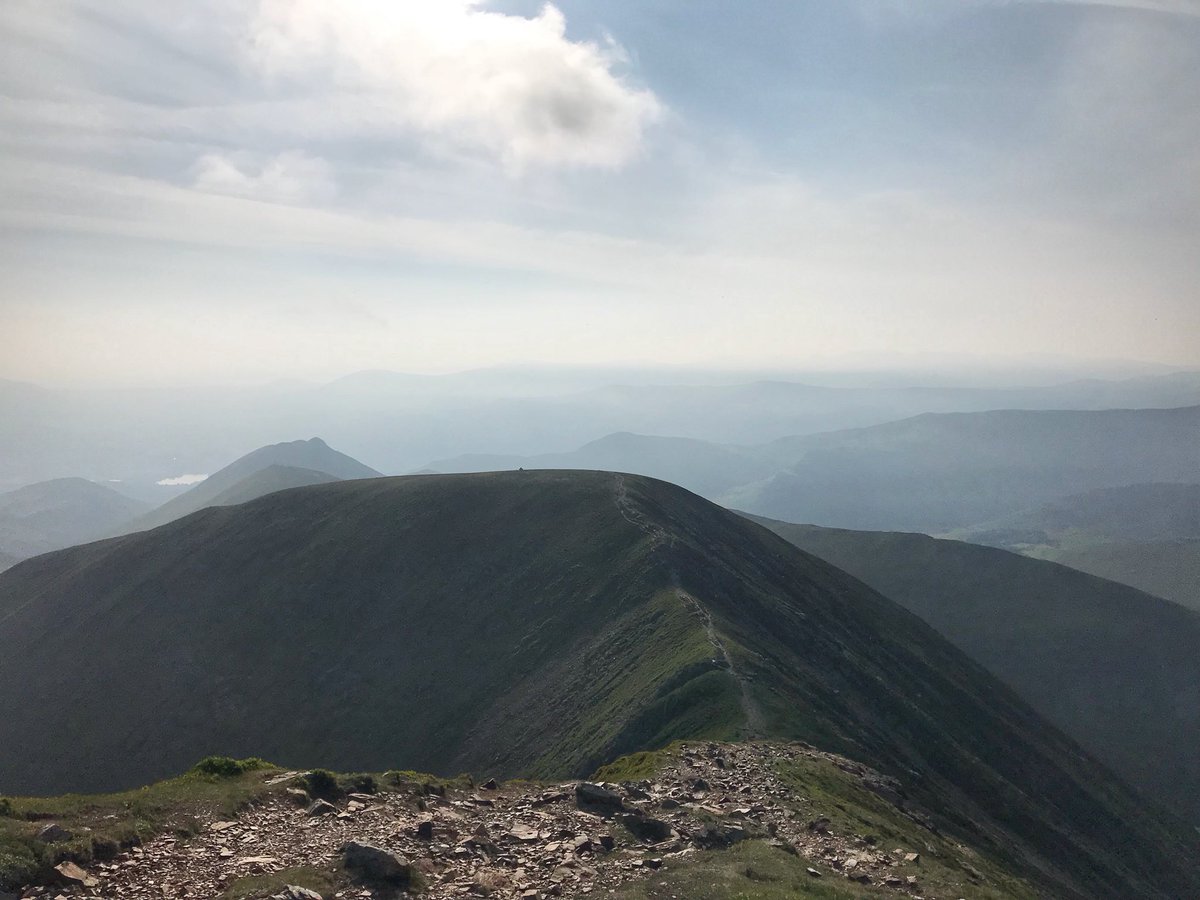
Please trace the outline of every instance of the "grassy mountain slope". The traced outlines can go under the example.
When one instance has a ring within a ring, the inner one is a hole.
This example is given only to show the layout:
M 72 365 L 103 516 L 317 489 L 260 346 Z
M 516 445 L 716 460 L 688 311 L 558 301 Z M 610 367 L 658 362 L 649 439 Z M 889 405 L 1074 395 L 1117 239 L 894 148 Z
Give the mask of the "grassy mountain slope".
M 621 753 L 688 737 L 718 738 L 763 735 L 803 739 L 903 777 L 918 802 L 977 844 L 1074 896 L 1169 896 L 1200 892 L 1200 877 L 1180 855 L 1192 837 L 1168 815 L 1144 809 L 1140 800 L 986 672 L 910 613 L 767 531 L 672 485 L 639 477 L 587 472 L 514 472 L 349 481 L 279 492 L 239 506 L 210 508 L 162 528 L 37 558 L 0 576 L 0 716 L 23 740 L 0 744 L 2 790 L 41 793 L 126 786 L 181 769 L 199 754 L 260 755 L 284 764 L 540 775 L 581 774 Z M 38 679 L 25 677 L 48 658 L 56 665 Z
M 318 437 L 262 447 L 242 457 L 215 473 L 186 492 L 138 519 L 119 533 L 150 529 L 171 522 L 209 506 L 243 502 L 229 497 L 261 496 L 260 489 L 243 484 L 244 480 L 276 466 L 322 473 L 337 479 L 375 478 L 382 474 L 331 448 Z M 308 476 L 300 476 L 298 484 L 289 484 L 285 474 L 277 472 L 272 476 L 265 476 L 263 486 L 269 486 L 272 481 L 286 487 L 316 482 Z
M 948 537 L 1009 549 L 1035 558 L 1052 560 L 1088 573 L 1126 584 L 1195 609 L 1200 609 L 1200 484 L 1137 484 L 1088 492 L 1058 499 L 1039 508 L 950 533 Z
M 147 510 L 147 505 L 105 486 L 80 478 L 62 478 L 31 485 L 0 495 L 0 552 L 15 560 L 62 548 L 106 535 Z
M 1090 574 L 1132 586 L 1200 612 L 1200 539 L 1129 542 L 1109 542 L 1040 549 L 1030 554 L 1052 560 Z
M 728 492 L 720 499 L 728 505 L 773 518 L 850 528 L 943 532 L 1032 508 L 1066 494 L 1142 482 L 1188 482 L 1200 475 L 1200 407 L 1087 411 L 1003 411 L 961 414 L 926 415 L 868 428 L 786 439 L 769 446 L 772 453 L 791 456 L 792 463 L 783 471 L 757 483 Z
M 1200 714 L 1200 615 L 1139 591 L 1058 565 L 997 549 L 914 534 L 843 531 L 757 519 L 799 547 L 838 566 L 914 612 L 1014 688 L 1037 709 L 1143 791 L 1200 824 Z

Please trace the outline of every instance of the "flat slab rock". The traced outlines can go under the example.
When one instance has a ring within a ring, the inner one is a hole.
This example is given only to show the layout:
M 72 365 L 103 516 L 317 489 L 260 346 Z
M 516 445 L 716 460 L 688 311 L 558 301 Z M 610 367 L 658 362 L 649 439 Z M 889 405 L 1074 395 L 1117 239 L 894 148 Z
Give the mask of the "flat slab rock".
M 212 900 L 237 879 L 305 867 L 353 874 L 359 882 L 335 895 L 346 900 L 393 896 L 418 877 L 428 900 L 482 896 L 506 900 L 540 900 L 551 897 L 604 896 L 619 885 L 636 879 L 657 878 L 692 853 L 729 846 L 747 838 L 761 838 L 827 866 L 826 877 L 850 879 L 907 897 L 921 896 L 915 877 L 898 878 L 896 866 L 919 858 L 912 847 L 885 851 L 863 846 L 853 835 L 838 835 L 818 814 L 798 816 L 788 804 L 792 796 L 775 774 L 775 763 L 804 756 L 841 760 L 804 745 L 764 743 L 728 745 L 688 743 L 654 780 L 617 785 L 582 782 L 550 785 L 488 783 L 476 790 L 424 789 L 416 783 L 374 796 L 356 795 L 317 813 L 282 795 L 245 810 L 236 821 L 215 821 L 191 839 L 163 836 L 86 870 L 67 862 L 57 884 L 28 888 L 18 896 L 51 900 L 59 895 L 106 900 Z M 316 900 L 319 895 L 293 884 L 271 900 Z

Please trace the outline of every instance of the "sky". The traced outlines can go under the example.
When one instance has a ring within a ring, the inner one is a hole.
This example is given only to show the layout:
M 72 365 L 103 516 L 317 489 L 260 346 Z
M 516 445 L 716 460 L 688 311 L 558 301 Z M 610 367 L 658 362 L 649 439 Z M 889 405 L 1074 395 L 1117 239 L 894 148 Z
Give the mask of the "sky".
M 1005 0 L 742 0 L 563 0 L 553 5 L 517 0 L 204 0 L 180 5 L 128 0 L 4 0 L 0 19 L 0 377 L 50 384 L 169 384 L 329 378 L 366 368 L 429 373 L 515 363 L 807 368 L 921 355 L 1003 359 L 1042 354 L 1200 366 L 1200 0 L 1097 3 Z

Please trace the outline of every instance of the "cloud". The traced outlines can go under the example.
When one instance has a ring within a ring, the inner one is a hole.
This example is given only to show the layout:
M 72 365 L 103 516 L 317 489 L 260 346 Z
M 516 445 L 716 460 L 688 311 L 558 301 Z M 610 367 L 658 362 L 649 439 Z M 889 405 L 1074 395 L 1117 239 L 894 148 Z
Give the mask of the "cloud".
M 397 127 L 419 133 L 434 147 L 485 152 L 517 170 L 532 166 L 617 167 L 629 161 L 640 148 L 646 128 L 660 116 L 662 106 L 650 91 L 631 86 L 615 72 L 627 60 L 623 51 L 611 40 L 601 43 L 569 40 L 564 15 L 548 4 L 535 19 L 484 10 L 478 0 L 346 0 L 335 5 L 317 0 L 263 0 L 250 30 L 249 58 L 281 90 L 319 95 L 333 91 L 392 119 Z
M 160 486 L 189 486 L 197 484 L 206 480 L 209 476 L 206 474 L 184 474 L 178 476 L 161 479 L 155 483 Z
M 251 199 L 290 204 L 300 204 L 330 199 L 337 192 L 330 168 L 324 160 L 296 151 L 290 151 L 275 156 L 258 165 L 233 159 L 218 153 L 206 154 L 199 158 L 193 168 L 194 187 L 203 191 Z

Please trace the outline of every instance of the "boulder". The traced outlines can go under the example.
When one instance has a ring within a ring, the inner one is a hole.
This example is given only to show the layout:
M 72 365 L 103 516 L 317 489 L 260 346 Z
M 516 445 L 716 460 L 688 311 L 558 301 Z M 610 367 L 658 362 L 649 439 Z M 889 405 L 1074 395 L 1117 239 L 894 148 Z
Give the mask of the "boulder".
M 584 811 L 598 813 L 604 815 L 610 815 L 621 811 L 625 808 L 623 798 L 618 794 L 598 784 L 586 782 L 581 782 L 576 785 L 576 798 L 577 806 Z
M 619 822 L 638 840 L 647 843 L 657 843 L 671 839 L 676 834 L 668 822 L 638 813 L 621 815 Z
M 41 828 L 38 832 L 37 837 L 38 840 L 46 843 L 56 843 L 70 840 L 74 837 L 73 833 L 63 828 L 59 825 L 55 823 L 50 823 Z
M 341 849 L 344 868 L 357 878 L 369 881 L 385 882 L 397 885 L 408 885 L 412 879 L 412 868 L 408 861 L 374 845 L 351 841 L 343 845 Z
M 67 861 L 57 865 L 54 869 L 58 881 L 64 884 L 92 888 L 99 884 L 98 879 L 91 875 L 75 863 Z
M 270 900 L 323 900 L 322 896 L 318 893 L 303 887 L 292 885 L 287 885 L 284 890 L 271 896 Z
M 325 815 L 338 812 L 337 807 L 327 801 L 318 799 L 306 811 L 306 815 L 313 817 Z

